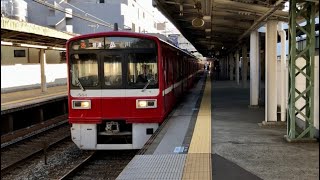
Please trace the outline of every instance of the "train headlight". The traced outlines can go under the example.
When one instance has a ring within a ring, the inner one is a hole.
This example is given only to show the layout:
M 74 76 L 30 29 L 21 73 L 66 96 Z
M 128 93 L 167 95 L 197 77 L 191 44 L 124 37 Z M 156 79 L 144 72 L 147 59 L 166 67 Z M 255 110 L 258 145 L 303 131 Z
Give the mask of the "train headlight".
M 155 99 L 137 99 L 136 102 L 136 107 L 137 109 L 144 108 L 156 108 L 157 106 L 157 100 Z
M 72 109 L 91 109 L 91 100 L 73 100 L 72 103 Z

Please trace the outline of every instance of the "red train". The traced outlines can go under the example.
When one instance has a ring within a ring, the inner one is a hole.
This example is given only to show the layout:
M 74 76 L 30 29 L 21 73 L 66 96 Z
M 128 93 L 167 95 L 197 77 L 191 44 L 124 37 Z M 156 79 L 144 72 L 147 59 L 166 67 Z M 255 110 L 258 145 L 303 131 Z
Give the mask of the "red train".
M 72 139 L 77 146 L 82 149 L 92 150 L 121 149 L 140 149 L 148 139 L 155 131 L 172 109 L 178 98 L 193 85 L 195 74 L 203 70 L 197 58 L 186 52 L 174 46 L 161 38 L 152 35 L 114 31 L 112 32 L 98 33 L 79 36 L 70 39 L 67 43 L 68 85 L 68 89 L 69 123 L 72 125 L 71 130 Z

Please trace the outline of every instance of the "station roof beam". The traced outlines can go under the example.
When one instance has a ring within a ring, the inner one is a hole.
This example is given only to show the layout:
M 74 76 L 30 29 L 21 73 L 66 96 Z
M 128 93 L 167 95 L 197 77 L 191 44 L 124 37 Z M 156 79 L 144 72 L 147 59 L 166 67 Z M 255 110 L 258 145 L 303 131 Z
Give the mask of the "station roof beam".
M 199 52 L 206 56 L 213 52 L 219 51 L 226 52 L 233 48 L 240 43 L 246 43 L 249 47 L 248 33 L 264 24 L 268 20 L 275 20 L 288 22 L 288 12 L 283 11 L 285 0 L 206 0 L 153 0 L 153 6 L 157 7 L 180 31 L 195 47 Z M 194 20 L 198 18 L 203 20 L 203 25 L 199 26 L 194 25 Z M 181 13 L 181 8 L 182 6 L 183 13 Z

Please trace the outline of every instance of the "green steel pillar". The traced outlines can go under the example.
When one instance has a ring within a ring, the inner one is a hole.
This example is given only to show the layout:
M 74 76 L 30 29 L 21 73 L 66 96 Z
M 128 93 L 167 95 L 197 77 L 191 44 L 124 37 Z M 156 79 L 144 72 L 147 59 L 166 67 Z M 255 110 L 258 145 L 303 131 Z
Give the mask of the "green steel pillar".
M 314 139 L 314 75 L 315 37 L 315 21 L 316 7 L 315 2 L 290 0 L 289 21 L 289 86 L 289 98 L 287 122 L 288 122 L 287 131 L 287 138 L 289 141 L 293 140 Z M 306 34 L 306 46 L 302 50 L 298 50 L 296 38 L 297 31 L 300 31 Z M 305 81 L 306 86 L 302 90 L 297 88 L 297 79 Z M 304 120 L 305 124 L 305 128 L 299 128 L 296 122 L 300 119 Z M 300 26 L 297 20 L 302 18 L 307 23 L 303 26 Z

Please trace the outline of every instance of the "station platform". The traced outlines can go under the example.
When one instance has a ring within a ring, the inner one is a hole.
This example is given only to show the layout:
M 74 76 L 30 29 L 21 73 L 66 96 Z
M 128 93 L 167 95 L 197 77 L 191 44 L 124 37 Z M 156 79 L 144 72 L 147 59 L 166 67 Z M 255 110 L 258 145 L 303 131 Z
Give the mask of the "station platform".
M 36 89 L 18 91 L 7 93 L 1 93 L 1 114 L 8 111 L 16 110 L 20 110 L 26 108 L 28 108 L 40 103 L 52 100 L 55 100 L 63 98 L 67 98 L 67 85 L 61 85 L 63 86 L 58 86 L 48 87 L 46 92 L 42 92 L 40 88 Z
M 216 81 L 203 77 L 171 113 L 166 120 L 134 158 L 130 162 L 117 178 L 118 180 L 149 179 L 188 179 L 203 180 L 208 179 L 229 180 L 244 179 L 248 180 L 263 179 L 303 179 L 314 180 L 319 179 L 319 143 L 289 143 L 285 141 L 286 127 L 262 127 L 258 125 L 264 120 L 264 107 L 254 108 L 248 108 L 250 89 L 241 87 L 230 81 Z

